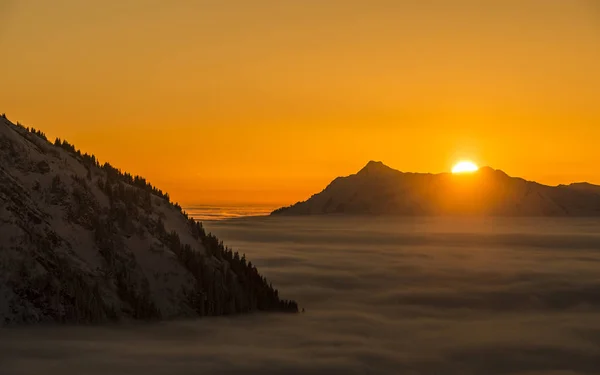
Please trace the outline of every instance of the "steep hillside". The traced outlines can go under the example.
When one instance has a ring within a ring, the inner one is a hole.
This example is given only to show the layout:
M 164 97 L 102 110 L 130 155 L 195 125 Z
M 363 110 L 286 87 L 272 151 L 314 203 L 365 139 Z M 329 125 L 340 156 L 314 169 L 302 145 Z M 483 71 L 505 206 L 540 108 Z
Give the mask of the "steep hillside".
M 278 293 L 245 257 L 233 252 L 215 237 L 205 232 L 201 224 L 187 217 L 179 205 L 170 203 L 168 195 L 153 187 L 143 178 L 120 172 L 109 164 L 100 165 L 94 156 L 82 154 L 66 141 L 48 142 L 42 132 L 11 123 L 4 115 L 0 119 L 0 325 L 43 322 L 85 323 L 118 320 L 123 318 L 152 319 L 230 314 L 257 311 L 297 311 L 296 302 L 279 299 Z
M 512 177 L 501 171 L 485 167 L 474 173 L 460 174 L 438 174 L 404 173 L 393 169 L 380 162 L 371 161 L 357 173 L 349 176 L 336 178 L 321 192 L 314 195 L 306 201 L 276 210 L 272 215 L 354 214 L 429 215 L 550 216 L 600 216 L 600 186 L 583 183 L 553 187 Z

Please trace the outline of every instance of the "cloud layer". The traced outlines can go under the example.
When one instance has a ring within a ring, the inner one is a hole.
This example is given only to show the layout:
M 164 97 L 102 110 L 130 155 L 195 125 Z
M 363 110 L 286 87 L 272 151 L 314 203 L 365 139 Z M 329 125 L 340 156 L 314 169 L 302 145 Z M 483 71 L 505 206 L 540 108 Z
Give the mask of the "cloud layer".
M 600 242 L 599 220 L 545 219 L 482 220 L 337 218 L 256 218 L 207 223 L 206 227 L 244 254 L 278 287 L 283 298 L 295 298 L 307 312 L 293 316 L 270 314 L 174 322 L 96 327 L 63 327 L 3 329 L 0 333 L 0 362 L 3 374 L 127 373 L 140 374 L 326 374 L 560 374 L 596 374 L 600 372 Z

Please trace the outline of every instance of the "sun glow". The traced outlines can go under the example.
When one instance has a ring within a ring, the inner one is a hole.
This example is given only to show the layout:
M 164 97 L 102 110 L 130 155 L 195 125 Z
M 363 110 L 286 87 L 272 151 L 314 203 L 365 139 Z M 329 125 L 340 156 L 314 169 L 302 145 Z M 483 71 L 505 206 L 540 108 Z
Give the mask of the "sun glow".
M 474 172 L 478 170 L 478 166 L 472 162 L 470 161 L 459 161 L 452 169 L 452 173 L 469 173 Z

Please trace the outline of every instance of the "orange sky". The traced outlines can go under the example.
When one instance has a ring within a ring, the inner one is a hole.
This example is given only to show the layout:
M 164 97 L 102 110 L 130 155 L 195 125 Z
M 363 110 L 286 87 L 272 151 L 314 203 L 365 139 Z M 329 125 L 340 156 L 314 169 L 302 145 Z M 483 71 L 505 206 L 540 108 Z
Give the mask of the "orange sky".
M 0 0 L 0 109 L 12 120 L 44 130 L 51 137 L 59 136 L 123 169 L 144 176 L 184 205 L 196 203 L 292 203 L 322 189 L 333 177 L 354 173 L 371 159 L 381 160 L 398 170 L 421 172 L 448 172 L 457 159 L 466 158 L 525 178 L 551 184 L 585 180 L 600 184 L 600 3 L 595 0 L 402 1 L 398 0 L 196 0 L 117 0 L 95 1 L 66 0 Z

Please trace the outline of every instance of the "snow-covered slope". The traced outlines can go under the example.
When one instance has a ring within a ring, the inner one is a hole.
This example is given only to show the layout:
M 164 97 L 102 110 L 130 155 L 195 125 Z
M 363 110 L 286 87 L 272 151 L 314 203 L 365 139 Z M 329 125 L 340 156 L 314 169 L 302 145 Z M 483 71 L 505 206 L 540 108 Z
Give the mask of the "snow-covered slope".
M 336 178 L 321 192 L 314 195 L 306 201 L 276 210 L 272 214 L 293 215 L 322 214 L 383 214 L 406 215 L 485 215 L 508 216 L 600 216 L 600 186 L 582 183 L 552 187 L 509 176 L 501 171 L 485 167 L 474 173 L 453 175 L 447 173 L 437 174 L 405 173 L 392 169 L 380 162 L 371 161 L 357 173 L 349 176 Z
M 187 217 L 178 205 L 169 202 L 168 195 L 153 187 L 141 178 L 122 173 L 108 164 L 101 166 L 93 156 L 82 154 L 65 141 L 47 142 L 44 133 L 13 124 L 3 116 L 0 120 L 0 325 L 41 322 L 100 322 L 124 318 L 149 319 L 228 314 L 261 310 L 297 311 L 296 302 L 280 300 L 278 294 L 245 258 L 227 248 L 215 237 L 205 232 L 200 224 Z

